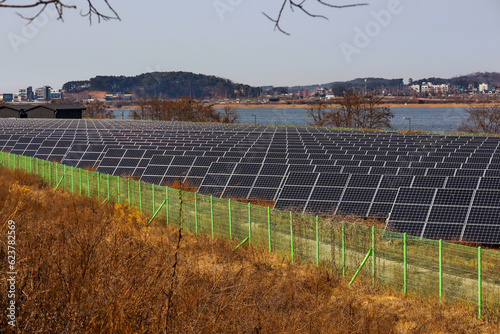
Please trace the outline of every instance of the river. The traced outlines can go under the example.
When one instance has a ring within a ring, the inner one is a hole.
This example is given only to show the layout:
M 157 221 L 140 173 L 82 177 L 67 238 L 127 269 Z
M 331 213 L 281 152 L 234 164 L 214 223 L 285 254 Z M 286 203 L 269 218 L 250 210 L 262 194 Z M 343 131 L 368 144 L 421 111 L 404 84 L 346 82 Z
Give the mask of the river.
M 408 130 L 411 122 L 411 129 L 414 130 L 442 132 L 452 132 L 457 131 L 458 126 L 468 117 L 464 108 L 411 108 L 392 108 L 391 110 L 395 116 L 391 121 L 391 125 L 394 130 Z M 296 126 L 305 126 L 311 120 L 307 118 L 306 109 L 298 108 L 261 108 L 257 109 L 235 109 L 240 116 L 240 123 L 253 124 L 285 125 Z M 121 118 L 128 119 L 130 110 L 114 110 L 115 118 Z

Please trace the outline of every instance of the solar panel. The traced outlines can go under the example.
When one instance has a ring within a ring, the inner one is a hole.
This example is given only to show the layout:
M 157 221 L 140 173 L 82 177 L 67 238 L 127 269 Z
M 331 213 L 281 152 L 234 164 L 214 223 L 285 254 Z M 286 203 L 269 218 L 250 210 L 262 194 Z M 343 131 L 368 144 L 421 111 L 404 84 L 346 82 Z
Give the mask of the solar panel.
M 276 208 L 290 208 L 313 214 L 354 214 L 362 216 L 389 217 L 387 227 L 425 237 L 494 243 L 500 243 L 498 221 L 500 178 L 500 138 L 479 136 L 454 136 L 431 134 L 414 134 L 285 127 L 258 127 L 243 125 L 147 122 L 136 122 L 117 120 L 1 120 L 0 149 L 50 160 L 58 160 L 65 164 L 80 167 L 97 167 L 100 172 L 116 175 L 135 175 L 148 182 L 163 184 L 182 179 L 200 187 L 199 191 L 216 196 L 276 200 Z

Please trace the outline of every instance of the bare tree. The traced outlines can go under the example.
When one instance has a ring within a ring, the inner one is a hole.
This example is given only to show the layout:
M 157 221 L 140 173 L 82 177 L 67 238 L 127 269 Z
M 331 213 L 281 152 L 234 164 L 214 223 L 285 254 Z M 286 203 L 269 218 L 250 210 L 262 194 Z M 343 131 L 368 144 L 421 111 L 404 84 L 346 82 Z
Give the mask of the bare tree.
M 23 10 L 32 8 L 36 9 L 35 15 L 25 16 L 19 13 L 17 14 L 31 22 L 44 12 L 47 8 L 52 7 L 57 11 L 58 19 L 63 20 L 63 15 L 65 10 L 74 9 L 80 9 L 80 12 L 83 17 L 87 17 L 91 24 L 94 17 L 96 17 L 99 23 L 101 20 L 108 21 L 106 20 L 116 19 L 120 20 L 120 17 L 107 0 L 100 0 L 104 6 L 96 5 L 97 0 L 86 0 L 86 5 L 84 9 L 74 4 L 74 1 L 66 0 L 36 0 L 24 1 L 23 3 L 19 3 L 19 1 L 11 0 L 0 0 L 0 8 L 9 8 Z
M 500 134 L 500 104 L 494 104 L 492 105 L 484 105 L 473 107 L 468 108 L 465 110 L 468 115 L 467 121 L 465 121 L 459 126 L 458 131 L 472 133 Z
M 212 104 L 207 104 L 195 99 L 191 97 L 184 97 L 176 100 L 168 100 L 156 98 L 144 99 L 140 100 L 139 103 L 141 110 L 134 111 L 130 114 L 133 119 L 150 120 L 173 121 L 200 122 L 220 122 L 222 116 L 217 112 L 216 112 Z
M 238 123 L 240 118 L 239 114 L 237 113 L 235 109 L 227 105 L 225 107 L 224 105 L 223 111 L 221 114 L 221 123 Z
M 383 105 L 383 97 L 374 94 L 370 94 L 363 96 L 357 94 L 354 90 L 350 89 L 343 92 L 342 97 L 336 101 L 337 105 L 332 107 L 322 100 L 314 106 L 307 109 L 308 115 L 312 117 L 313 121 L 308 125 L 321 126 L 329 126 L 345 128 L 380 129 L 391 127 L 390 120 L 395 116 L 388 107 Z
M 284 11 L 287 6 L 288 5 L 292 11 L 298 9 L 307 15 L 311 17 L 315 17 L 319 18 L 328 19 L 326 16 L 319 14 L 315 14 L 311 12 L 305 7 L 306 3 L 313 2 L 306 0 L 300 0 L 296 1 L 292 0 L 284 0 L 279 11 L 277 18 L 273 19 L 272 17 L 267 14 L 263 12 L 263 15 L 267 17 L 270 20 L 275 23 L 275 28 L 284 34 L 289 35 L 289 33 L 282 29 L 280 25 L 280 22 L 284 13 Z M 345 5 L 333 5 L 322 0 L 316 0 L 316 2 L 324 6 L 338 9 L 343 8 L 362 6 L 369 5 L 366 3 L 361 3 Z
M 356 115 L 355 126 L 357 128 L 372 129 L 391 128 L 390 120 L 394 117 L 394 114 L 391 112 L 389 107 L 383 105 L 383 97 L 372 93 L 366 95 L 361 99 L 362 107 Z
M 323 101 L 319 101 L 318 103 L 306 109 L 307 116 L 311 117 L 313 121 L 308 121 L 308 125 L 313 126 L 324 127 L 329 125 L 329 117 L 331 105 Z
M 110 118 L 114 118 L 114 115 L 112 111 L 108 109 L 106 109 L 104 102 L 98 101 L 94 101 L 90 103 L 89 103 L 83 113 L 83 116 L 87 118 L 94 118 L 101 119 L 105 118 L 109 119 Z
M 16 3 L 16 0 L 0 0 L 0 8 L 27 9 L 34 8 L 37 10 L 34 15 L 29 16 L 25 16 L 19 13 L 18 14 L 25 19 L 31 21 L 35 19 L 49 7 L 53 6 L 56 10 L 58 15 L 58 19 L 63 20 L 64 10 L 73 9 L 81 9 L 81 15 L 88 18 L 91 24 L 93 17 L 96 17 L 99 23 L 102 20 L 120 19 L 118 14 L 111 5 L 108 0 L 101 0 L 105 6 L 99 6 L 95 4 L 98 0 L 85 0 L 86 4 L 85 9 L 82 9 L 73 2 L 69 0 L 32 0 L 22 3 Z M 296 8 L 309 16 L 318 18 L 329 19 L 321 14 L 315 14 L 306 8 L 306 4 L 311 3 L 313 0 L 283 0 L 281 6 L 276 18 L 274 18 L 263 12 L 264 15 L 275 24 L 275 28 L 284 34 L 289 35 L 286 31 L 281 28 L 280 23 L 285 9 L 288 5 L 293 12 Z M 367 3 L 359 3 L 344 5 L 334 5 L 329 3 L 324 0 L 316 0 L 316 3 L 327 7 L 340 9 L 368 5 Z

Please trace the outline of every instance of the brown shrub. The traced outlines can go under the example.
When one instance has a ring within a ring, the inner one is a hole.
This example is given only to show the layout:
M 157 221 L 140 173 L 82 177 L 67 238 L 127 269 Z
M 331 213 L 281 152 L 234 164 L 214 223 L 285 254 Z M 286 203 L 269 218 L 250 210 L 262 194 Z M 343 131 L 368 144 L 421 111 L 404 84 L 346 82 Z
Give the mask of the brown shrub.
M 16 243 L 17 331 L 27 333 L 383 333 L 494 333 L 500 330 L 498 323 L 476 320 L 474 310 L 459 307 L 449 308 L 425 299 L 407 299 L 357 283 L 352 287 L 328 270 L 305 265 L 292 265 L 278 256 L 244 246 L 233 252 L 234 244 L 216 239 L 184 235 L 179 251 L 177 273 L 171 286 L 178 233 L 172 226 L 154 225 L 146 226 L 147 218 L 128 205 L 101 205 L 98 201 L 47 189 L 34 177 L 0 168 L 0 212 L 2 239 L 6 234 L 7 219 L 16 221 Z M 8 328 L 6 315 L 7 297 L 3 292 L 0 296 L 0 328 Z M 7 292 L 7 261 L 0 262 L 0 289 Z M 171 291 L 172 298 L 168 317 L 166 313 L 166 300 Z M 5 248 L 0 242 L 0 259 L 6 259 Z

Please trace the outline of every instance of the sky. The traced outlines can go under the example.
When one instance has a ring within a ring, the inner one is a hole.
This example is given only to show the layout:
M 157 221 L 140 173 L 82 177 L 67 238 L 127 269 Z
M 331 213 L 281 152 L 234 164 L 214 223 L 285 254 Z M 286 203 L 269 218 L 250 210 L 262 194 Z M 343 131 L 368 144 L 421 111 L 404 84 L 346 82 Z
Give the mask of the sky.
M 314 0 L 307 0 L 305 6 L 311 13 L 325 15 L 329 20 L 310 17 L 298 10 L 292 11 L 286 7 L 280 25 L 290 36 L 274 30 L 274 24 L 262 12 L 276 18 L 283 0 L 155 0 L 128 1 L 108 0 L 122 19 L 92 24 L 76 10 L 65 10 L 63 23 L 55 17 L 53 10 L 46 12 L 29 25 L 11 9 L 0 9 L 0 93 L 14 93 L 27 86 L 40 87 L 46 84 L 59 89 L 66 82 L 74 80 L 87 80 L 98 75 L 124 75 L 131 76 L 154 71 L 186 71 L 218 76 L 237 82 L 257 86 L 288 86 L 317 84 L 368 77 L 416 79 L 431 77 L 449 77 L 476 72 L 500 72 L 500 0 L 367 0 L 368 6 L 338 9 L 321 6 Z M 331 0 L 332 5 L 355 3 L 343 0 Z M 96 7 L 105 9 L 103 0 L 95 0 Z M 33 14 L 33 10 L 17 11 L 26 16 Z M 84 6 L 86 1 L 76 0 L 77 5 Z

